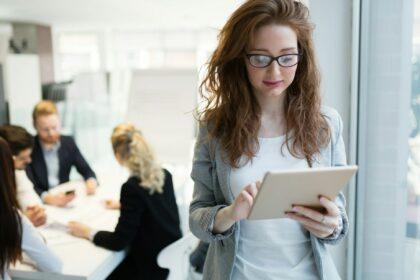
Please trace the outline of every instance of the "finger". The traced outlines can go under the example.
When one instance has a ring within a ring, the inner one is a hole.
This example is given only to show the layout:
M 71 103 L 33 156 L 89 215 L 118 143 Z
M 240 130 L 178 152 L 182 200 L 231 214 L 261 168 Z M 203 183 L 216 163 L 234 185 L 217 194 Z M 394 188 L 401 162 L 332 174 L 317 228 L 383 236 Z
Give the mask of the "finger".
M 293 211 L 299 214 L 309 218 L 326 226 L 333 229 L 337 227 L 339 222 L 337 216 L 331 216 L 325 215 L 318 211 L 302 206 L 296 206 L 292 208 Z
M 309 226 L 304 226 L 305 228 L 306 229 L 316 236 L 322 238 L 323 238 L 327 237 L 332 234 L 333 231 L 332 230 L 326 231 L 322 231 Z
M 44 211 L 44 209 L 39 207 L 37 208 L 36 208 L 34 212 L 36 217 L 37 216 L 43 215 Z
M 245 189 L 245 191 L 246 191 L 254 198 L 255 198 L 258 192 L 258 191 L 257 187 L 255 183 L 252 183 L 248 185 Z
M 44 220 L 43 217 L 38 217 L 37 219 L 36 217 L 35 224 L 38 225 L 39 225 L 43 224 Z
M 108 203 L 106 203 L 105 206 L 107 209 L 112 209 L 112 204 Z
M 295 212 L 302 215 L 307 217 L 318 222 L 321 222 L 324 218 L 324 214 L 321 213 L 312 209 L 302 206 L 295 206 L 291 209 Z
M 261 190 L 262 182 L 261 181 L 257 181 L 256 184 L 256 186 L 259 192 L 260 188 Z
M 339 216 L 325 216 L 325 218 L 323 224 L 324 224 L 330 228 L 334 229 L 338 227 L 339 223 L 339 220 L 342 218 Z
M 38 223 L 42 224 L 46 219 L 47 218 L 43 215 L 41 215 L 37 217 L 36 220 Z
M 38 213 L 34 213 L 33 218 L 34 216 L 34 219 L 38 220 L 44 216 L 42 212 L 36 212 Z
M 325 225 L 313 220 L 303 216 L 301 216 L 297 214 L 291 213 L 290 212 L 286 214 L 288 216 L 286 217 L 292 218 L 292 219 L 297 221 L 302 224 L 302 225 L 311 227 L 320 231 L 327 231 L 332 230 L 327 226 Z
M 73 230 L 74 230 L 79 226 L 79 222 L 73 221 L 72 221 L 68 223 L 68 227 L 72 229 Z
M 316 235 L 316 236 L 321 237 L 323 238 L 331 235 L 334 231 L 334 230 L 329 228 L 328 230 L 324 231 L 319 230 L 310 226 L 305 226 L 305 228 Z
M 325 197 L 321 197 L 320 200 L 321 205 L 327 210 L 328 214 L 328 215 L 335 216 L 339 216 L 340 212 L 338 206 L 332 201 Z
M 253 197 L 248 192 L 244 191 L 242 191 L 241 194 L 242 199 L 250 205 L 248 206 L 252 206 L 253 204 Z

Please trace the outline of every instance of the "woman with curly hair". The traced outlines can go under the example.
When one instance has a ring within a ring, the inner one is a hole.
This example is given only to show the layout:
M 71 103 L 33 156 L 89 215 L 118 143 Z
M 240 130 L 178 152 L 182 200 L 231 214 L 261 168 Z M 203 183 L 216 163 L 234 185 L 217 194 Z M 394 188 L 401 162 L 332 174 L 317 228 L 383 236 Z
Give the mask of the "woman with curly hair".
M 85 225 L 78 222 L 69 222 L 69 228 L 71 233 L 76 236 L 92 240 L 94 244 L 111 250 L 118 251 L 128 248 L 128 255 L 107 279 L 166 279 L 169 270 L 158 267 L 157 258 L 158 252 L 181 237 L 179 214 L 175 198 L 171 174 L 157 163 L 153 152 L 140 131 L 130 124 L 120 124 L 114 130 L 111 137 L 112 145 L 116 159 L 120 164 L 128 169 L 131 175 L 121 188 L 120 203 L 120 217 L 114 232 L 96 231 Z
M 325 209 L 323 213 L 297 204 L 285 219 L 277 219 L 253 221 L 247 219 L 260 186 L 260 182 L 267 171 L 345 165 L 346 157 L 342 134 L 342 122 L 338 113 L 333 109 L 321 105 L 320 76 L 316 62 L 312 36 L 313 26 L 310 22 L 308 9 L 301 2 L 292 0 L 248 0 L 233 13 L 220 32 L 218 46 L 209 60 L 208 71 L 200 89 L 207 104 L 200 113 L 200 126 L 193 164 L 194 195 L 190 208 L 190 229 L 199 239 L 210 243 L 203 272 L 204 279 L 340 279 L 325 245 L 338 243 L 348 231 L 348 221 L 343 193 L 334 202 L 322 196 L 319 201 Z

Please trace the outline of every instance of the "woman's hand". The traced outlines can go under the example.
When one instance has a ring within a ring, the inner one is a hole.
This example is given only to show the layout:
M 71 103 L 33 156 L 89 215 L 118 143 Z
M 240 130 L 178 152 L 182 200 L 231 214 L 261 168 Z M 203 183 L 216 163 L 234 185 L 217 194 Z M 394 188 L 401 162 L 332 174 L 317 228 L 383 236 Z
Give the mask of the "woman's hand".
M 294 206 L 292 210 L 294 212 L 289 212 L 285 215 L 290 218 L 296 221 L 301 223 L 306 229 L 319 238 L 324 238 L 330 236 L 339 225 L 340 219 L 340 213 L 339 209 L 336 204 L 332 201 L 324 197 L 320 197 L 320 202 L 327 211 L 325 214 L 302 206 Z
M 47 220 L 47 215 L 46 217 L 45 209 L 39 205 L 34 205 L 32 206 L 28 206 L 24 212 L 24 213 L 29 219 L 35 227 L 37 227 L 45 224 Z
M 121 208 L 121 205 L 119 201 L 118 200 L 110 199 L 106 199 L 105 201 L 104 199 L 105 207 L 108 209 L 112 209 L 116 210 Z
M 229 206 L 231 213 L 231 217 L 235 222 L 244 219 L 248 218 L 251 209 L 253 205 L 255 199 L 261 186 L 261 182 L 255 182 L 245 187 L 242 191 L 236 198 L 232 205 Z
M 95 178 L 90 178 L 85 181 L 86 190 L 86 194 L 88 195 L 91 195 L 95 194 L 98 184 Z
M 245 187 L 235 200 L 231 205 L 221 209 L 216 215 L 213 230 L 214 233 L 221 233 L 226 231 L 237 221 L 247 218 L 249 214 L 255 199 L 261 186 L 261 182 L 255 182 Z
M 77 237 L 88 239 L 90 238 L 91 231 L 92 231 L 90 227 L 82 223 L 73 221 L 70 221 L 68 224 L 68 228 L 71 234 Z

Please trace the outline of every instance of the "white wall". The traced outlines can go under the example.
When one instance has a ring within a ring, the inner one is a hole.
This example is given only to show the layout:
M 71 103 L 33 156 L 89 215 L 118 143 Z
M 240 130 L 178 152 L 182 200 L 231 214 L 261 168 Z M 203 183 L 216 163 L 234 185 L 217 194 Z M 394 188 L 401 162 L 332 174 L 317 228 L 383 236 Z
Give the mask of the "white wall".
M 32 133 L 34 133 L 32 122 L 32 112 L 33 108 L 41 99 L 41 85 L 39 69 L 39 59 L 37 55 L 30 55 L 24 54 L 14 55 L 10 54 L 6 56 L 4 71 L 5 95 L 9 105 L 10 124 L 13 124 L 23 126 Z
M 9 46 L 9 40 L 12 35 L 12 25 L 7 23 L 0 23 L 0 64 L 4 63 L 8 52 Z
M 169 69 L 154 69 L 152 70 L 137 70 L 133 71 L 133 75 L 127 111 L 126 120 L 134 124 L 141 129 L 148 141 L 153 144 L 153 148 L 161 161 L 166 163 L 177 164 L 188 166 L 191 161 L 191 147 L 195 134 L 195 122 L 192 113 L 197 105 L 197 101 L 198 75 L 196 69 L 177 69 L 173 70 Z

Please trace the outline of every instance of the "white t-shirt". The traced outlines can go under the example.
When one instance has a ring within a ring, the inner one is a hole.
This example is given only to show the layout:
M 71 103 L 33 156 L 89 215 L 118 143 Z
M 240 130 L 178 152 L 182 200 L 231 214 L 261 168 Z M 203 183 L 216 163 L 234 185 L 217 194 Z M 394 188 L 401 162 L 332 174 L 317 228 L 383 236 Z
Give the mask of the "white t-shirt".
M 16 170 L 15 172 L 17 192 L 17 196 L 18 202 L 21 208 L 21 209 L 25 210 L 28 206 L 41 205 L 43 204 L 40 198 L 35 191 L 32 183 L 27 176 L 26 172 L 23 170 Z
M 233 271 L 232 279 L 302 279 L 313 280 L 318 279 L 318 275 L 309 236 L 309 232 L 296 221 L 286 218 L 283 219 L 259 220 L 255 221 L 245 220 L 240 221 L 238 246 Z M 271 170 L 278 170 L 304 168 L 308 168 L 307 160 L 292 157 L 285 145 L 281 154 L 281 147 L 285 136 L 272 138 L 259 138 L 260 149 L 251 161 L 237 169 L 232 169 L 230 180 L 231 189 L 235 197 L 241 192 L 244 187 L 251 183 L 262 180 L 265 173 Z

